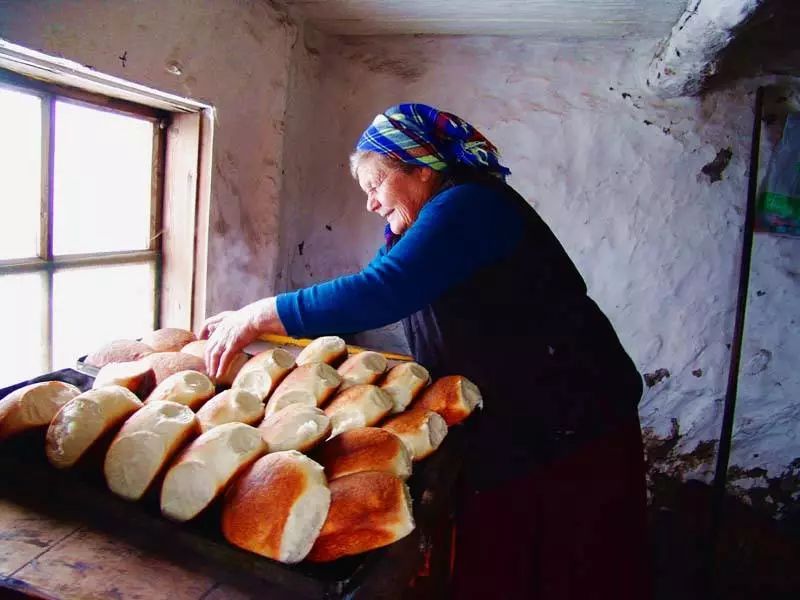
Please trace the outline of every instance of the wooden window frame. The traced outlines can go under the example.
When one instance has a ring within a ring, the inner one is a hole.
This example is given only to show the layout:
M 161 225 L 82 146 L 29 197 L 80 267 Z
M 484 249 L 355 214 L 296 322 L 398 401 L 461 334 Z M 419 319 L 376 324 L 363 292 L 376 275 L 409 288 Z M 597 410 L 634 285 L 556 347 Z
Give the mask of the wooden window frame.
M 51 56 L 0 39 L 0 68 L 7 72 L 7 80 L 20 76 L 26 81 L 32 80 L 41 93 L 49 93 L 104 109 L 158 119 L 170 125 L 160 131 L 159 150 L 163 172 L 153 180 L 163 182 L 162 187 L 154 192 L 153 198 L 161 198 L 160 209 L 150 213 L 158 217 L 151 230 L 161 232 L 150 243 L 160 245 L 161 258 L 156 276 L 161 279 L 155 306 L 159 326 L 198 329 L 206 315 L 206 291 L 213 135 L 215 112 L 212 105 L 160 91 L 99 72 L 69 60 Z M 105 257 L 98 255 L 55 257 L 51 263 L 61 268 L 64 260 L 72 261 L 70 265 L 88 266 L 93 260 L 101 264 Z M 131 261 L 142 258 L 136 253 L 125 253 Z M 18 270 L 31 269 L 35 266 L 17 265 Z M 52 257 L 52 249 L 45 248 L 44 256 Z M 48 175 L 46 183 L 50 187 L 51 181 Z M 50 196 L 49 188 L 42 196 Z

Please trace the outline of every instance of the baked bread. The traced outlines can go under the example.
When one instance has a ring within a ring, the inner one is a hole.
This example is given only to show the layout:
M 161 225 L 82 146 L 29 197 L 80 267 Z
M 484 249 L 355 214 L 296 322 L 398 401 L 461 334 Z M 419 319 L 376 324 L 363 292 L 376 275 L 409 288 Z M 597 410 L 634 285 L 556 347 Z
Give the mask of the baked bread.
M 216 378 L 215 381 L 218 385 L 227 386 L 231 386 L 242 367 L 250 360 L 250 356 L 243 352 L 237 352 L 233 357 L 231 362 L 223 374 Z M 205 360 L 205 349 L 207 344 L 207 340 L 196 340 L 189 343 L 180 349 L 181 353 L 193 355 Z
M 405 481 L 412 473 L 412 458 L 404 443 L 394 434 L 386 430 L 373 427 L 364 427 L 346 431 L 323 444 L 316 454 L 317 460 L 324 468 L 329 481 L 358 472 L 373 471 L 387 472 Z
M 207 375 L 207 371 L 204 359 L 192 355 L 179 352 L 156 352 L 145 357 L 139 360 L 144 364 L 152 368 L 155 374 L 156 382 L 156 386 L 170 376 L 181 371 L 193 370 Z
M 262 420 L 264 413 L 264 406 L 260 399 L 245 389 L 232 388 L 223 391 L 210 399 L 197 411 L 197 417 L 202 431 L 205 432 L 217 426 L 227 423 L 238 422 L 250 425 L 256 425 Z
M 167 517 L 176 521 L 187 521 L 197 516 L 224 492 L 229 483 L 241 472 L 266 453 L 267 447 L 255 427 L 241 423 L 226 423 L 206 432 L 189 444 L 168 469 L 161 487 L 161 512 Z
M 154 352 L 153 348 L 146 344 L 138 341 L 132 340 L 123 339 L 119 340 L 115 340 L 99 348 L 87 356 L 84 360 L 85 364 L 100 368 L 111 363 L 135 361 Z
M 297 563 L 304 559 L 313 545 L 326 518 L 330 503 L 330 493 L 322 467 L 296 450 L 269 454 L 259 459 L 233 483 L 226 493 L 223 505 L 222 520 L 222 530 L 225 537 L 230 543 L 255 553 L 286 563 Z
M 167 472 L 162 486 L 160 502 L 162 513 L 166 516 L 177 521 L 186 521 L 195 517 L 212 503 L 224 490 L 232 479 L 245 468 L 266 453 L 267 448 L 256 428 L 245 424 L 232 422 L 220 425 L 196 438 L 180 455 Z
M 336 390 L 342 381 L 335 369 L 325 363 L 312 363 L 298 367 L 289 373 L 286 377 L 277 387 L 270 397 L 266 407 L 265 415 L 269 416 L 291 404 L 298 403 L 310 406 L 321 406 Z
M 146 404 L 126 421 L 111 443 L 105 458 L 104 473 L 108 486 L 112 492 L 128 500 L 140 500 L 157 476 L 181 447 L 190 439 L 199 434 L 199 428 L 194 414 L 189 407 L 178 403 L 166 401 L 153 401 Z
M 94 389 L 112 385 L 118 385 L 127 388 L 141 398 L 146 398 L 155 387 L 155 374 L 151 367 L 139 361 L 110 363 L 99 369 L 92 386 Z
M 270 394 L 290 371 L 295 368 L 295 359 L 291 354 L 281 348 L 273 348 L 255 355 L 242 367 L 234 380 L 232 386 L 250 391 L 264 401 L 268 398 Z
M 176 352 L 191 342 L 197 339 L 194 333 L 185 329 L 175 328 L 163 328 L 150 332 L 143 336 L 141 341 L 151 347 L 156 352 Z
M 201 372 L 190 370 L 175 373 L 162 381 L 147 398 L 146 402 L 159 401 L 171 401 L 189 406 L 193 410 L 197 410 L 210 398 L 215 394 L 215 387 L 210 378 Z
M 447 434 L 448 429 L 445 421 L 438 413 L 422 408 L 415 408 L 402 414 L 395 416 L 383 424 L 383 428 L 397 435 L 405 444 L 415 462 L 423 459 L 435 451 L 439 446 Z
M 427 370 L 416 362 L 406 362 L 395 366 L 388 373 L 380 387 L 391 396 L 393 404 L 392 413 L 398 413 L 403 411 L 410 405 L 412 401 L 430 381 L 430 376 Z
M 329 417 L 317 407 L 300 404 L 291 404 L 283 409 L 267 417 L 258 427 L 264 440 L 267 444 L 270 452 L 292 450 L 307 452 L 329 436 L 331 432 L 331 425 Z
M 464 421 L 473 411 L 477 407 L 482 407 L 482 398 L 478 387 L 466 378 L 462 376 L 447 376 L 439 379 L 426 389 L 414 405 L 414 408 L 423 408 L 435 411 L 444 418 L 449 427 Z
M 359 384 L 374 384 L 383 375 L 387 368 L 387 361 L 385 357 L 379 353 L 371 351 L 364 351 L 351 356 L 338 368 L 338 372 L 342 379 L 342 383 L 340 387 L 340 391 Z
M 327 518 L 317 539 L 307 558 L 314 562 L 326 562 L 350 555 L 354 555 L 388 545 L 408 535 L 415 527 L 412 513 L 410 492 L 404 482 L 391 474 L 373 471 L 358 473 L 339 478 L 330 482 L 331 503 Z
M 339 363 L 347 357 L 347 348 L 343 339 L 336 336 L 324 336 L 315 339 L 298 354 L 296 361 L 298 366 L 319 362 L 335 365 Z
M 15 390 L 0 400 L 0 440 L 6 439 L 29 430 L 46 427 L 65 403 L 80 395 L 81 391 L 73 385 L 59 381 L 51 381 L 31 384 Z
M 330 417 L 333 437 L 345 431 L 360 427 L 367 427 L 377 423 L 391 411 L 393 405 L 391 397 L 383 390 L 374 385 L 364 384 L 358 384 L 338 394 L 325 409 L 325 413 Z
M 120 386 L 109 386 L 102 388 L 90 390 L 79 395 L 65 403 L 52 420 L 47 430 L 45 449 L 47 457 L 51 464 L 58 468 L 68 468 L 73 466 L 101 436 L 112 431 L 142 406 L 141 401 L 129 390 Z

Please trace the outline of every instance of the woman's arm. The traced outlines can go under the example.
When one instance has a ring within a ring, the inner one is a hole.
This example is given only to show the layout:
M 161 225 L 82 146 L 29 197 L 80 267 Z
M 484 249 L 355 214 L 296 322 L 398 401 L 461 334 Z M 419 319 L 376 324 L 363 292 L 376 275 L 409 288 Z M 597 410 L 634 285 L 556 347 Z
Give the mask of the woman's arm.
M 464 185 L 445 191 L 424 207 L 416 222 L 390 251 L 376 258 L 361 272 L 277 296 L 277 310 L 281 321 L 290 335 L 311 337 L 322 334 L 359 332 L 395 322 L 433 302 L 446 290 L 470 277 L 474 272 L 509 255 L 521 239 L 523 227 L 519 214 L 508 198 L 492 188 L 478 185 Z

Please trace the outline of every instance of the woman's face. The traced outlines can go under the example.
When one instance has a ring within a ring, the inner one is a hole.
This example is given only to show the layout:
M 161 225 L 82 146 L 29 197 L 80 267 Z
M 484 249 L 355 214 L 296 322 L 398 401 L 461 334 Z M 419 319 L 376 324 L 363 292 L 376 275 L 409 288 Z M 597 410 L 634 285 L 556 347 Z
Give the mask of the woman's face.
M 378 214 L 386 219 L 393 233 L 399 235 L 405 232 L 416 219 L 422 207 L 433 195 L 439 184 L 438 174 L 431 169 L 424 167 L 416 168 L 407 173 L 401 170 L 388 167 L 379 156 L 362 159 L 357 168 L 356 174 L 359 185 L 367 196 L 367 210 Z

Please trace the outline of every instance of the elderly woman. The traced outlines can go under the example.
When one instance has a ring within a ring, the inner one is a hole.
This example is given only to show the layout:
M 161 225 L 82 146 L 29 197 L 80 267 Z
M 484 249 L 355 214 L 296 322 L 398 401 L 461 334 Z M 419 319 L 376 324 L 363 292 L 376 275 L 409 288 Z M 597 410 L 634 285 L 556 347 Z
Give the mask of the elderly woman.
M 303 336 L 354 333 L 402 320 L 412 355 L 434 375 L 463 374 L 476 383 L 483 392 L 485 410 L 470 420 L 464 459 L 465 488 L 457 520 L 454 579 L 454 597 L 553 598 L 646 598 L 645 492 L 641 437 L 636 407 L 642 391 L 641 379 L 604 314 L 588 296 L 583 279 L 547 225 L 518 193 L 505 182 L 510 171 L 500 163 L 497 149 L 471 125 L 456 116 L 422 104 L 402 104 L 380 113 L 361 137 L 351 158 L 351 171 L 367 198 L 366 208 L 386 219 L 386 244 L 361 272 L 250 304 L 237 311 L 218 314 L 207 321 L 201 335 L 209 337 L 206 359 L 211 374 L 222 372 L 233 354 L 261 334 L 269 332 Z

